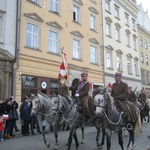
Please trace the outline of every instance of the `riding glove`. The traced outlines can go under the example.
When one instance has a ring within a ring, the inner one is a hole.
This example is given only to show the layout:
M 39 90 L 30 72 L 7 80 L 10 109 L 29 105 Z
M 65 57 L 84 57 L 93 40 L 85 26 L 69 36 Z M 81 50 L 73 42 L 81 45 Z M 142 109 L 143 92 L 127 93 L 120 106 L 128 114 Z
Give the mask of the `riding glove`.
M 77 93 L 76 92 L 75 97 L 79 97 L 79 94 Z

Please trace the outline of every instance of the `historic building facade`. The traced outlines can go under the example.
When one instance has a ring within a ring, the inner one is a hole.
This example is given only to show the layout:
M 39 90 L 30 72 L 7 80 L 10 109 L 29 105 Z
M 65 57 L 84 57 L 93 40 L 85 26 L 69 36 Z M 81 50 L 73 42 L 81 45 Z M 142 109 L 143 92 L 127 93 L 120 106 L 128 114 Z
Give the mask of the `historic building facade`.
M 64 1 L 60 0 L 56 1 L 52 0 L 41 0 L 37 1 L 33 0 L 20 0 L 18 5 L 19 9 L 19 18 L 20 22 L 18 22 L 19 26 L 19 31 L 17 49 L 18 49 L 17 56 L 17 60 L 15 64 L 16 76 L 16 90 L 14 94 L 18 99 L 23 97 L 31 92 L 41 92 L 45 93 L 49 95 L 58 90 L 59 86 L 58 78 L 59 68 L 60 64 L 62 60 L 61 55 L 61 49 L 65 49 L 64 50 L 67 56 L 69 67 L 68 66 L 69 80 L 70 84 L 75 78 L 80 78 L 80 74 L 84 71 L 88 72 L 88 80 L 93 82 L 99 85 L 103 85 L 103 69 L 101 56 L 101 43 L 100 38 L 101 34 L 100 29 L 101 22 L 100 13 L 101 13 L 99 8 L 100 0 L 93 1 L 93 0 L 84 1 L 82 0 L 68 0 Z
M 16 6 L 17 0 L 10 1 L 8 2 L 4 0 L 0 0 L 0 101 L 5 99 L 12 95 L 13 95 L 13 81 L 14 73 L 13 75 L 14 69 L 13 71 L 13 66 L 15 62 L 16 48 L 16 12 L 17 8 Z
M 137 18 L 138 10 L 136 6 L 136 1 L 132 0 L 104 0 L 102 1 L 103 23 L 103 46 L 102 46 L 104 53 L 104 76 L 105 82 L 104 80 L 105 85 L 108 85 L 108 83 L 114 83 L 114 76 L 115 72 L 121 72 L 123 75 L 123 81 L 125 81 L 128 85 L 133 87 L 135 90 L 137 86 L 137 91 L 138 91 L 142 88 L 141 81 L 141 76 L 139 58 L 138 48 L 137 29 Z
M 142 86 L 145 90 L 147 95 L 150 95 L 150 19 L 148 15 L 148 12 L 143 10 L 142 4 L 138 5 L 138 7 L 139 11 L 138 12 L 138 27 L 137 25 L 138 33 L 138 45 L 139 53 L 140 63 L 141 79 Z

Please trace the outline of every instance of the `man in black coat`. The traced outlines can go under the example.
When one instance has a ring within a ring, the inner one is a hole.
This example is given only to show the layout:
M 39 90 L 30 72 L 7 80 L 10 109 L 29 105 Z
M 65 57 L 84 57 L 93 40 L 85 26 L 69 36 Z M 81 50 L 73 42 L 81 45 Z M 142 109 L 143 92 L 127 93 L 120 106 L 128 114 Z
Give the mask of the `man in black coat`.
M 20 118 L 22 121 L 22 127 L 21 125 L 22 129 L 21 130 L 23 135 L 26 136 L 30 135 L 29 134 L 29 128 L 30 114 L 29 97 L 28 99 L 27 95 L 24 99 L 23 97 L 23 103 L 21 104 L 20 111 Z

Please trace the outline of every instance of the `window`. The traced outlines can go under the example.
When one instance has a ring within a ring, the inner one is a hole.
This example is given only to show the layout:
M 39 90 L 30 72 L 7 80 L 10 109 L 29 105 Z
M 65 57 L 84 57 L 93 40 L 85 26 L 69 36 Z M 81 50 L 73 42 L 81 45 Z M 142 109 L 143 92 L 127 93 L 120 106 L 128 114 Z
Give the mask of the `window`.
M 145 42 L 145 48 L 148 49 L 148 44 L 146 39 Z
M 126 45 L 129 46 L 130 46 L 130 36 L 127 32 L 126 34 Z
M 59 13 L 59 0 L 50 0 L 50 10 L 53 12 Z
M 115 17 L 119 19 L 119 8 L 116 4 L 114 7 L 115 7 L 115 13 L 114 11 Z
M 145 55 L 145 59 L 146 65 L 150 64 L 148 62 L 148 55 Z
M 73 21 L 78 22 L 76 23 L 80 23 L 80 8 L 74 5 L 73 6 Z
M 140 37 L 140 46 L 143 46 L 143 40 L 141 36 Z
M 132 19 L 132 29 L 135 30 L 136 30 L 136 26 L 135 21 L 136 20 Z
M 79 40 L 75 39 L 73 39 L 73 58 L 76 59 L 80 60 L 81 58 L 81 42 Z
M 111 36 L 111 24 L 110 23 L 106 23 L 106 34 L 107 36 Z
M 122 60 L 120 55 L 117 55 L 117 71 L 122 71 Z
M 137 38 L 133 37 L 133 46 L 134 50 L 138 49 L 136 47 L 136 39 Z
M 91 0 L 92 2 L 96 3 L 96 0 Z
M 134 63 L 135 73 L 135 75 L 138 76 L 139 74 L 138 66 L 138 62 L 136 60 Z
M 111 52 L 107 52 L 106 55 L 106 66 L 108 69 L 112 69 L 112 53 Z
M 105 5 L 105 10 L 108 12 L 110 12 L 110 1 L 108 0 L 106 0 Z
M 58 48 L 59 50 L 58 46 L 59 48 L 58 44 L 59 46 L 58 42 L 59 43 L 58 41 L 59 37 L 58 33 L 51 31 L 49 31 L 48 40 L 48 51 L 51 53 L 58 54 L 59 53 Z
M 120 41 L 120 28 L 116 27 L 115 31 L 116 29 L 116 40 L 119 41 Z
M 127 70 L 128 74 L 132 74 L 132 69 L 131 58 L 127 58 Z
M 141 51 L 141 63 L 144 63 L 144 55 Z
M 129 25 L 129 15 L 125 13 L 125 23 L 128 27 Z
M 90 29 L 96 30 L 96 17 L 92 15 L 90 15 Z
M 36 49 L 40 48 L 39 47 L 39 43 L 38 45 L 39 41 L 39 27 L 36 25 L 29 23 L 27 23 L 26 36 L 26 46 L 29 47 Z
M 39 5 L 39 0 L 29 0 L 32 2 L 38 5 Z
M 97 64 L 97 48 L 94 46 L 90 46 L 90 62 L 94 64 Z
M 3 23 L 4 15 L 4 14 L 0 12 L 0 42 L 3 42 L 3 27 L 4 21 Z

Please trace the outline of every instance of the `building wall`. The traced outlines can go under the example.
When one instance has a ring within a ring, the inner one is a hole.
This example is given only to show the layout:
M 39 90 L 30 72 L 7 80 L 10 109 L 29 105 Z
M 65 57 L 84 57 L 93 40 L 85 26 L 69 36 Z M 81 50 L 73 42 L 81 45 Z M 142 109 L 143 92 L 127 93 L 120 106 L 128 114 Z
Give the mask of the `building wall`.
M 16 8 L 17 0 L 14 0 L 9 2 L 6 0 L 7 1 L 0 0 L 0 67 L 0 100 L 3 100 L 7 98 L 13 94 L 13 63 L 15 56 L 15 47 L 16 23 Z
M 50 5 L 50 1 L 45 1 L 45 5 L 40 5 L 40 7 L 29 1 L 22 1 L 21 8 L 21 16 L 20 21 L 21 19 L 20 30 L 20 35 L 19 53 L 16 65 L 16 89 L 15 94 L 18 99 L 22 98 L 22 82 L 23 78 L 22 77 L 27 75 L 31 76 L 35 76 L 39 77 L 38 79 L 38 84 L 40 84 L 39 82 L 42 82 L 42 78 L 46 79 L 49 83 L 48 78 L 53 79 L 57 79 L 59 71 L 59 67 L 62 60 L 60 48 L 64 48 L 65 52 L 67 56 L 69 67 L 68 71 L 69 73 L 69 77 L 68 81 L 71 82 L 77 77 L 80 78 L 80 74 L 84 71 L 88 72 L 88 80 L 93 81 L 100 84 L 103 84 L 103 69 L 101 61 L 101 48 L 100 50 L 101 43 L 100 38 L 101 34 L 99 26 L 101 22 L 99 17 L 100 13 L 99 5 L 100 1 L 98 0 L 96 4 L 90 1 L 79 1 L 79 2 L 67 0 L 65 2 L 61 0 L 60 3 L 60 13 L 58 14 L 49 11 Z M 30 48 L 26 46 L 26 30 L 27 22 L 29 22 L 38 25 L 40 28 L 39 48 L 38 50 Z M 48 30 L 53 30 L 59 32 L 59 54 L 53 54 L 48 51 Z M 82 55 L 81 60 L 77 60 L 72 58 L 72 41 L 73 37 L 80 38 L 82 45 Z M 72 18 L 73 14 L 72 12 L 73 4 L 75 4 L 81 8 L 81 23 L 75 23 Z M 97 64 L 90 63 L 90 44 L 95 44 L 98 49 L 97 56 L 98 60 Z M 90 13 L 93 13 L 94 10 L 96 14 L 96 21 L 97 31 L 90 30 Z M 40 92 L 40 85 L 38 85 L 38 92 Z
M 136 23 L 137 25 L 137 16 L 138 10 L 135 6 L 134 2 L 132 1 L 128 1 L 122 0 L 118 1 L 118 0 L 111 1 L 103 0 L 103 19 L 104 33 L 103 31 L 104 37 L 104 60 L 105 68 L 104 66 L 105 78 L 105 84 L 107 87 L 108 83 L 114 83 L 114 76 L 115 72 L 121 72 L 123 75 L 123 81 L 125 81 L 128 85 L 133 87 L 134 90 L 137 86 L 139 91 L 141 88 L 141 76 L 140 69 L 139 69 L 137 75 L 135 72 L 134 65 L 134 61 L 136 60 L 138 67 L 140 66 L 138 57 L 139 57 L 138 49 L 137 30 Z M 107 60 L 106 58 L 107 52 L 110 52 L 112 55 L 111 67 L 109 69 L 107 66 Z M 107 35 L 106 32 L 106 23 L 110 23 L 111 27 L 111 35 Z M 121 69 L 117 71 L 117 56 L 120 56 L 122 60 L 121 61 Z M 132 68 L 130 73 L 128 73 L 127 66 L 127 59 L 130 58 L 131 62 L 130 68 L 131 67 Z M 116 34 L 115 27 L 119 28 L 120 32 L 120 39 L 116 41 Z M 130 37 L 130 42 L 129 46 L 127 46 L 126 41 L 126 34 L 128 33 Z M 128 16 L 129 24 L 127 25 L 126 26 L 125 19 L 125 14 L 129 15 Z M 110 11 L 106 10 L 106 2 L 110 2 Z M 119 12 L 119 17 L 115 17 L 115 8 L 118 8 Z M 135 37 L 136 41 L 136 48 L 133 47 L 133 37 Z M 135 29 L 133 29 L 132 24 L 132 19 L 134 19 L 135 23 Z

